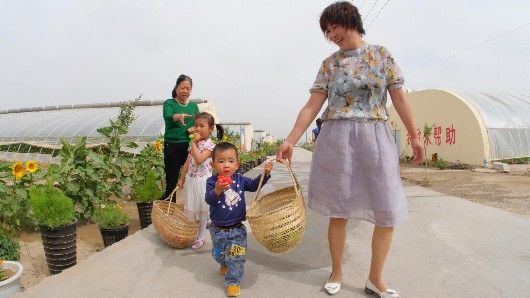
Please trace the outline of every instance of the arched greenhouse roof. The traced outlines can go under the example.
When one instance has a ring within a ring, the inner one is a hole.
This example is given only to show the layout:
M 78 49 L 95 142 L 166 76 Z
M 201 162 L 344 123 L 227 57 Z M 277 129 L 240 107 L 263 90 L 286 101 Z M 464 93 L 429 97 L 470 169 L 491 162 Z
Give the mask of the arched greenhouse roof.
M 88 140 L 88 145 L 102 143 L 104 137 L 96 131 L 99 127 L 109 126 L 109 119 L 116 119 L 120 111 L 120 106 L 124 103 L 114 102 L 114 103 L 53 106 L 5 110 L 0 112 L 0 145 L 5 145 L 23 143 L 44 148 L 59 149 L 60 139 L 75 139 L 86 136 Z M 139 101 L 134 111 L 137 117 L 130 127 L 126 138 L 137 141 L 152 141 L 160 134 L 164 132 L 164 122 L 162 116 L 163 99 L 156 101 Z M 214 105 L 203 99 L 194 99 L 193 101 L 199 104 L 199 110 L 211 113 L 218 121 L 215 111 Z
M 473 106 L 479 113 L 486 128 L 488 135 L 491 151 L 492 159 L 500 159 L 516 157 L 526 157 L 530 156 L 530 96 L 517 96 L 505 94 L 497 94 L 477 92 L 452 92 Z

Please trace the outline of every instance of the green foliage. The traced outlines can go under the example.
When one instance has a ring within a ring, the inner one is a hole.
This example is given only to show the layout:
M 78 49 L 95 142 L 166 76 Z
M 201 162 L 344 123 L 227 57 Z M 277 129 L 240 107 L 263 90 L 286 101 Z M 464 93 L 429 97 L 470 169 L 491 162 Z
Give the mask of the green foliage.
M 9 237 L 9 233 L 6 231 L 2 229 L 0 232 L 0 260 L 19 261 L 20 257 L 19 250 L 20 247 L 18 243 Z
M 162 197 L 164 193 L 161 187 L 157 182 L 155 178 L 155 173 L 152 171 L 148 173 L 146 178 L 143 184 L 138 184 L 134 186 L 134 191 L 136 195 L 136 199 L 141 202 L 152 202 Z
M 314 147 L 314 143 L 309 142 L 305 142 L 301 144 L 301 148 L 305 149 L 309 151 L 313 151 Z
M 162 144 L 163 136 L 159 136 L 155 144 L 149 143 L 145 146 L 137 157 L 131 169 L 131 178 L 133 187 L 133 197 L 137 195 L 136 187 L 139 186 L 144 185 L 146 181 L 146 177 L 151 173 L 154 177 L 154 182 L 157 189 L 165 189 L 165 178 L 164 163 L 162 151 Z
M 138 101 L 140 100 L 141 96 L 133 101 L 126 102 L 121 106 L 119 114 L 116 121 L 110 120 L 110 126 L 99 128 L 97 131 L 108 139 L 107 146 L 109 153 L 103 155 L 90 151 L 88 153 L 94 172 L 99 178 L 100 183 L 97 184 L 96 194 L 100 201 L 104 202 L 113 195 L 117 197 L 121 197 L 124 184 L 132 184 L 130 176 L 132 175 L 131 170 L 133 163 L 129 155 L 121 151 L 123 135 L 128 133 L 130 124 L 135 120 L 134 110 Z M 137 148 L 136 144 L 131 142 L 125 146 L 132 148 Z
M 435 123 L 429 126 L 428 123 L 425 123 L 423 128 L 424 146 L 424 151 L 425 159 L 424 164 L 425 162 L 425 167 L 427 170 L 427 166 L 429 162 L 427 156 L 427 149 L 426 145 L 427 145 L 426 139 L 430 137 L 432 133 L 434 126 L 435 128 Z
M 525 164 L 530 163 L 530 157 L 522 157 L 518 158 L 514 158 L 499 160 L 499 162 L 510 164 Z
M 440 169 L 441 170 L 443 170 L 447 168 L 447 166 L 446 162 L 442 159 L 440 159 L 442 158 L 438 159 L 434 162 L 432 163 L 432 167 L 433 166 Z
M 63 146 L 60 152 L 61 161 L 56 178 L 67 195 L 73 199 L 77 210 L 82 218 L 89 218 L 94 212 L 95 208 L 108 200 L 111 196 L 121 197 L 123 186 L 131 183 L 131 174 L 132 160 L 131 155 L 121 151 L 122 143 L 122 136 L 128 132 L 130 124 L 134 121 L 135 117 L 133 113 L 135 107 L 141 96 L 133 101 L 126 102 L 121 108 L 116 121 L 110 120 L 110 126 L 99 128 L 98 132 L 107 138 L 108 144 L 104 146 L 106 153 L 102 155 L 86 148 L 87 137 L 83 137 L 73 145 L 63 140 Z M 134 148 L 136 144 L 129 142 L 128 147 Z
M 104 204 L 99 207 L 94 213 L 92 218 L 97 225 L 101 228 L 116 228 L 124 226 L 128 223 L 129 218 L 128 214 L 122 211 L 123 207 L 118 205 L 114 202 L 111 202 L 111 204 Z
M 97 193 L 100 181 L 100 177 L 92 166 L 92 161 L 87 158 L 88 153 L 90 150 L 86 148 L 87 138 L 85 136 L 73 145 L 62 139 L 62 149 L 60 150 L 61 162 L 60 166 L 51 165 L 49 170 L 53 172 L 53 167 L 58 167 L 54 171 L 57 175 L 55 176 L 54 181 L 58 181 L 66 195 L 72 199 L 76 207 L 76 210 L 82 218 L 89 218 L 93 211 L 93 206 L 98 206 L 100 203 L 100 199 Z
M 72 200 L 65 195 L 62 191 L 54 188 L 50 182 L 44 185 L 35 186 L 29 189 L 30 200 L 30 204 L 33 211 L 33 216 L 37 222 L 41 225 L 47 226 L 52 228 L 66 225 L 71 223 L 74 219 L 75 212 Z
M 4 225 L 13 230 L 23 227 L 29 228 L 34 225 L 31 217 L 27 210 L 29 210 L 28 188 L 35 182 L 43 178 L 45 172 L 37 168 L 33 173 L 29 171 L 28 163 L 35 163 L 30 160 L 25 166 L 20 162 L 10 163 L 2 161 L 0 164 L 0 225 Z

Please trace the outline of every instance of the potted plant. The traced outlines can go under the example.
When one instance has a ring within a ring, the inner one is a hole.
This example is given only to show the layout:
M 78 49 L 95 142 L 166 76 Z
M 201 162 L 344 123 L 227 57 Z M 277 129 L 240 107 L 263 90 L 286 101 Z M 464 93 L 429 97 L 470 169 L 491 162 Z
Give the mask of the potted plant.
M 131 196 L 136 202 L 142 229 L 151 224 L 151 220 L 152 202 L 162 198 L 164 193 L 159 191 L 165 189 L 165 182 L 164 161 L 162 151 L 162 146 L 163 136 L 159 136 L 154 143 L 147 143 L 136 158 L 131 170 L 132 190 Z M 146 182 L 149 175 L 150 182 Z
M 48 265 L 51 274 L 56 274 L 61 272 L 66 269 L 75 265 L 77 260 L 76 249 L 76 232 L 77 220 L 75 217 L 75 213 L 73 201 L 60 190 L 54 187 L 52 181 L 52 171 L 51 168 L 47 178 L 47 183 L 44 185 L 35 186 L 29 189 L 30 204 L 35 221 L 39 224 L 46 258 Z
M 23 266 L 19 262 L 13 261 L 4 261 L 0 258 L 0 298 L 6 298 L 11 296 L 21 291 L 20 277 L 23 271 Z
M 151 214 L 153 203 L 153 201 L 160 199 L 163 196 L 164 192 L 161 184 L 156 181 L 154 171 L 150 171 L 147 176 L 143 184 L 139 184 L 134 187 L 134 191 L 140 220 L 141 228 L 143 229 L 151 224 Z
M 128 222 L 129 218 L 129 215 L 123 211 L 123 207 L 118 205 L 114 202 L 110 202 L 109 204 L 101 204 L 99 208 L 95 211 L 92 217 L 94 221 L 98 226 L 102 236 L 105 248 L 127 237 L 129 228 Z

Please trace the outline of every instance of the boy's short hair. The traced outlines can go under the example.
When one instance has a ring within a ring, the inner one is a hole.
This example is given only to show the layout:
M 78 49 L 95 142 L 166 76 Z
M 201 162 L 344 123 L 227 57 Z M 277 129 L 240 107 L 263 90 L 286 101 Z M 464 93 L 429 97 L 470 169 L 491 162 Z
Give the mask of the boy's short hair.
M 217 144 L 216 144 L 212 152 L 212 160 L 215 161 L 215 157 L 217 152 L 223 152 L 230 149 L 234 150 L 236 154 L 236 158 L 238 159 L 238 153 L 237 149 L 232 143 L 226 142 L 222 142 Z

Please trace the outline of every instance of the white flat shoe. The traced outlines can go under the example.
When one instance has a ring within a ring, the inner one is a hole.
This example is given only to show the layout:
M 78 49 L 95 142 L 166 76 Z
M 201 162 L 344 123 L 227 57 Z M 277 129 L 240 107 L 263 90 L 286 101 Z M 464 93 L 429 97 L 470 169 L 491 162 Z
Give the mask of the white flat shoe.
M 395 290 L 391 289 L 387 289 L 383 292 L 380 292 L 372 283 L 368 278 L 365 285 L 365 287 L 364 292 L 371 295 L 374 294 L 378 295 L 381 298 L 398 298 L 400 297 L 398 293 Z
M 340 291 L 342 279 L 341 278 L 341 282 L 338 283 L 330 282 L 326 282 L 324 286 L 325 289 L 328 294 L 333 295 L 337 294 Z M 331 274 L 330 277 L 327 279 L 331 278 Z

